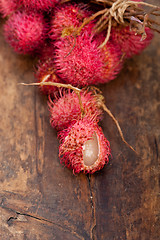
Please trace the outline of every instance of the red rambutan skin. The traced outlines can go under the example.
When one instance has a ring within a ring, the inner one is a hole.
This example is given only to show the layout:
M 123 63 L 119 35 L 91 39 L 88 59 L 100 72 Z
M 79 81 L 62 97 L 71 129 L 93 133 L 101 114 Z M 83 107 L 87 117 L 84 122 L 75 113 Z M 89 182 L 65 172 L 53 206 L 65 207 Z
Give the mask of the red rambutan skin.
M 102 66 L 102 64 L 100 56 L 100 51 L 97 46 L 97 41 L 93 40 L 93 36 L 89 36 L 88 32 L 85 32 L 81 35 L 80 35 L 75 38 L 73 36 L 69 36 L 58 41 L 55 44 L 57 48 L 55 52 L 56 52 L 55 67 L 56 65 L 57 74 L 63 79 L 67 82 L 73 85 L 78 86 L 82 86 L 91 85 L 97 82 L 97 80 L 101 77 L 100 74 L 100 70 Z
M 57 83 L 63 83 L 62 80 L 59 79 L 52 68 L 52 65 L 49 60 L 44 63 L 40 65 L 38 70 L 35 74 L 35 76 L 37 80 L 38 83 L 50 82 Z M 54 95 L 58 90 L 58 88 L 54 86 L 46 85 L 41 85 L 43 86 L 39 86 L 41 93 L 43 93 L 45 95 L 49 95 L 54 96 Z M 51 65 L 51 68 L 48 67 Z
M 52 44 L 48 45 L 45 45 L 41 52 L 41 55 L 39 55 L 39 59 L 38 63 L 36 67 L 37 68 L 35 72 L 35 77 L 38 83 L 39 82 L 50 82 L 59 83 L 63 83 L 63 81 L 58 77 L 57 76 L 55 72 L 54 61 L 54 45 Z M 58 90 L 58 88 L 53 86 L 47 85 L 41 85 L 43 86 L 39 86 L 40 90 L 43 94 L 48 95 L 54 96 L 55 92 L 59 91 Z
M 60 0 L 22 0 L 23 4 L 24 5 L 26 9 L 34 9 L 36 11 L 48 11 L 52 9 L 59 1 L 60 3 Z
M 63 4 L 58 6 L 54 9 L 54 13 L 51 18 L 51 29 L 49 34 L 51 39 L 54 40 L 55 40 L 60 37 L 65 37 L 63 36 L 69 35 L 77 28 L 81 25 L 85 17 L 86 18 L 88 17 L 93 13 L 87 9 L 87 5 L 81 3 L 77 4 L 73 3 L 71 4 Z M 85 30 L 91 23 L 84 28 Z
M 56 54 L 55 61 L 56 71 L 59 76 L 65 81 L 75 86 L 83 87 L 84 86 L 97 84 L 101 83 L 108 82 L 116 77 L 122 66 L 121 61 L 121 53 L 120 49 L 115 46 L 111 43 L 108 42 L 103 49 L 99 48 L 99 44 L 103 42 L 104 38 L 105 37 L 101 34 L 96 37 L 92 34 L 90 34 L 90 31 L 86 30 L 80 35 L 75 38 L 72 36 L 68 36 L 59 40 L 55 44 L 56 48 L 55 52 Z
M 105 137 L 102 130 L 98 125 L 96 122 L 94 122 L 87 118 L 78 121 L 73 125 L 71 127 L 64 131 L 60 132 L 59 136 L 61 143 L 59 149 L 59 155 L 61 158 L 61 163 L 63 163 L 69 168 L 73 170 L 73 173 L 78 173 L 82 172 L 88 174 L 86 173 L 91 173 L 91 174 L 103 168 L 106 163 L 108 163 L 110 154 L 111 154 L 110 147 L 110 145 L 108 141 Z M 94 163 L 93 165 L 89 166 L 84 165 L 83 156 L 84 145 L 88 140 L 92 139 L 94 134 L 96 134 L 98 141 L 99 149 L 99 153 L 97 159 Z
M 3 17 L 9 16 L 10 15 L 14 12 L 19 8 L 21 7 L 22 3 L 22 1 L 20 0 L 0 0 L 0 13 L 2 13 Z
M 103 78 L 102 76 L 100 80 L 99 79 L 99 83 L 106 83 L 116 78 L 117 74 L 118 75 L 122 68 L 123 64 L 123 60 L 122 53 L 120 47 L 116 44 L 110 41 L 111 42 L 107 42 L 107 44 L 102 48 L 101 49 L 101 55 L 103 60 L 102 61 L 104 64 L 102 70 L 101 69 L 102 74 Z
M 30 54 L 38 50 L 43 46 L 46 35 L 46 30 L 47 26 L 45 22 L 42 14 L 22 11 L 18 11 L 11 15 L 4 25 L 4 33 L 6 40 L 10 45 L 17 53 Z
M 74 124 L 77 120 L 81 119 L 81 110 L 80 106 L 79 99 L 75 92 L 71 92 L 70 90 L 68 91 L 60 92 L 60 97 L 54 100 L 53 102 L 51 99 L 48 103 L 50 111 L 50 120 L 51 126 L 55 128 L 59 131 L 67 128 L 72 124 Z M 82 91 L 80 95 L 81 95 L 81 99 L 84 110 L 84 113 L 85 117 L 89 118 L 95 121 L 99 121 L 102 117 L 102 109 L 99 108 L 96 97 L 94 96 L 92 92 L 84 91 Z
M 132 30 L 130 30 L 129 26 L 125 27 L 113 28 L 111 32 L 111 38 L 113 42 L 120 46 L 122 53 L 126 54 L 125 55 L 125 58 L 129 58 L 133 56 L 134 55 L 140 54 L 150 43 L 153 37 L 153 33 L 151 29 L 147 27 L 145 29 L 146 33 L 146 37 L 143 41 L 142 38 L 143 37 L 139 34 L 136 34 L 136 32 Z

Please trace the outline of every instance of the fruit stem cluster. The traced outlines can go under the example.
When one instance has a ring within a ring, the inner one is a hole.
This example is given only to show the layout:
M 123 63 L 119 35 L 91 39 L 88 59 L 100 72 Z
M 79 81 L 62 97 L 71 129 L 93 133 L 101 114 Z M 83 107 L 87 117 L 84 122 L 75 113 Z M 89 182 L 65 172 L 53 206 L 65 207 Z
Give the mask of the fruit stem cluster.
M 98 11 L 88 18 L 84 20 L 82 24 L 77 31 L 77 34 L 79 34 L 82 28 L 91 21 L 99 17 L 96 24 L 94 28 L 95 33 L 97 33 L 107 28 L 107 32 L 106 37 L 104 41 L 100 46 L 100 47 L 104 47 L 104 45 L 109 41 L 112 26 L 117 25 L 115 24 L 125 25 L 129 25 L 131 28 L 134 24 L 134 30 L 137 34 L 141 34 L 142 36 L 142 40 L 144 40 L 146 36 L 145 29 L 146 26 L 160 33 L 160 31 L 156 28 L 152 26 L 155 25 L 159 26 L 160 24 L 159 22 L 152 20 L 154 19 L 149 18 L 149 16 L 153 15 L 160 16 L 160 13 L 156 11 L 160 11 L 160 7 L 145 2 L 126 0 L 95 0 L 90 1 L 93 2 L 97 4 L 102 4 L 103 8 L 104 9 Z M 151 8 L 151 9 L 147 11 L 142 8 L 141 7 L 141 6 L 145 6 Z

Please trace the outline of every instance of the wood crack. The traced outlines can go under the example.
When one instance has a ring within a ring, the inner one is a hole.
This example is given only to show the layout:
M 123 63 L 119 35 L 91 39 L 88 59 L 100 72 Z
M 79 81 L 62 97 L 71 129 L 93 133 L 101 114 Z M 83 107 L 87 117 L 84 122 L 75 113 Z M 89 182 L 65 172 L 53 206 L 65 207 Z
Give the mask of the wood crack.
M 14 220 L 17 220 L 17 217 L 9 217 L 7 221 L 8 226 L 11 226 L 12 225 Z
M 4 205 L 4 200 L 6 199 L 2 199 L 1 204 L 0 202 L 0 207 L 6 210 L 13 212 L 13 214 L 17 214 L 14 216 L 12 216 L 7 219 L 7 223 L 9 227 L 10 226 L 14 223 L 13 222 L 18 220 L 20 223 L 19 216 L 22 216 L 34 219 L 35 220 L 42 222 L 44 224 L 49 224 L 54 225 L 60 229 L 61 230 L 65 232 L 68 232 L 74 236 L 81 240 L 84 240 L 84 238 L 71 229 L 67 228 L 66 227 L 45 218 L 31 214 L 27 213 L 23 213 L 13 209 Z M 26 219 L 25 221 L 27 221 Z
M 35 150 L 36 164 L 36 168 L 38 174 L 38 148 L 37 150 L 38 146 L 38 137 L 37 122 L 37 116 L 36 101 L 37 103 L 36 98 L 36 90 L 35 88 L 34 97 L 34 114 L 35 128 L 35 147 L 36 145 Z
M 157 159 L 158 161 L 159 156 L 158 145 L 156 137 L 154 140 L 155 146 L 155 150 Z
M 95 236 L 94 232 L 96 227 L 96 222 L 95 209 L 95 205 L 93 195 L 93 190 L 91 184 L 91 175 L 89 174 L 87 174 L 88 183 L 90 196 L 91 209 L 92 213 L 92 224 L 90 232 L 90 238 L 91 240 L 95 240 Z

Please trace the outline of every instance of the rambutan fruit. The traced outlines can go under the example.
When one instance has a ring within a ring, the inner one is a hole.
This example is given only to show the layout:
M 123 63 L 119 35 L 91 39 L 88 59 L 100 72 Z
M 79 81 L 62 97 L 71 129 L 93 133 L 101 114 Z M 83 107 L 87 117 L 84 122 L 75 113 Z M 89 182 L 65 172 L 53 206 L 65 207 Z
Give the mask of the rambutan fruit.
M 141 34 L 137 34 L 135 31 L 131 30 L 129 26 L 125 27 L 121 27 L 113 28 L 111 32 L 111 38 L 114 43 L 120 46 L 122 53 L 123 53 L 125 54 L 125 58 L 129 58 L 133 56 L 133 55 L 140 54 L 150 43 L 153 37 L 153 33 L 151 29 L 147 27 L 145 29 L 146 34 L 146 38 L 143 40 L 142 41 L 142 36 Z
M 11 15 L 4 25 L 4 33 L 6 40 L 14 50 L 18 53 L 29 54 L 34 52 L 39 49 L 43 46 L 46 35 L 46 30 L 47 26 L 44 19 L 42 14 L 22 11 L 18 11 Z
M 22 1 L 20 0 L 0 0 L 0 12 L 3 16 L 4 17 L 8 16 L 14 12 L 20 7 L 21 7 L 21 5 Z
M 76 93 L 69 90 L 69 91 L 65 92 L 67 91 L 60 92 L 60 97 L 57 97 L 54 101 L 50 100 L 48 103 L 50 111 L 51 116 L 50 119 L 51 126 L 57 129 L 57 130 L 61 130 L 65 129 L 76 122 L 77 120 L 81 119 L 81 111 L 79 99 Z M 86 91 L 81 91 L 80 96 L 84 111 L 84 116 L 91 119 L 95 121 L 99 121 L 102 117 L 102 110 L 99 106 L 98 104 L 98 100 L 91 90 L 90 91 L 84 90 Z
M 98 83 L 106 83 L 116 78 L 117 74 L 118 75 L 122 68 L 123 64 L 123 58 L 122 53 L 120 47 L 116 44 L 110 41 L 108 41 L 101 49 L 101 53 L 103 65 L 102 70 L 101 68 L 102 75 L 101 79 L 99 79 Z
M 68 36 L 60 40 L 55 43 L 56 48 L 55 53 L 56 54 L 55 61 L 55 65 L 57 74 L 65 81 L 75 86 L 84 86 L 102 83 L 107 82 L 115 78 L 122 66 L 121 59 L 121 52 L 118 46 L 109 42 L 107 43 L 104 48 L 99 48 L 100 38 L 102 43 L 104 39 L 104 34 L 100 34 L 96 37 L 87 30 L 78 35 L 75 39 L 73 36 Z
M 88 17 L 93 13 L 87 9 L 87 5 L 82 3 L 76 4 L 74 3 L 70 4 L 66 3 L 68 4 L 63 4 L 56 7 L 52 16 L 51 17 L 51 29 L 49 34 L 51 39 L 54 40 L 60 37 L 63 37 L 72 34 L 73 31 L 81 25 L 85 17 L 86 18 Z M 91 23 L 84 28 L 85 29 L 91 25 Z
M 36 11 L 48 11 L 52 9 L 59 1 L 60 3 L 60 0 L 22 0 L 24 5 L 26 9 L 34 9 Z
M 79 172 L 88 173 L 93 173 L 103 168 L 106 163 L 108 163 L 111 152 L 110 149 L 110 145 L 108 141 L 105 137 L 102 130 L 97 123 L 87 118 L 83 118 L 67 129 L 67 130 L 60 132 L 59 137 L 61 143 L 59 149 L 59 155 L 61 158 L 61 163 L 64 163 L 68 168 L 73 169 L 73 173 L 81 173 Z
M 52 68 L 50 69 L 46 69 L 45 66 L 49 67 L 50 63 L 49 61 L 39 66 L 39 68 L 35 75 L 36 78 L 38 83 L 45 83 L 49 82 L 58 83 L 62 83 L 62 82 L 57 76 Z M 45 95 L 49 95 L 54 96 L 55 92 L 59 91 L 58 90 L 56 86 L 46 85 L 42 85 L 44 84 L 40 85 L 39 84 L 40 91 Z
M 36 65 L 35 77 L 37 81 L 37 82 L 42 83 L 47 82 L 62 83 L 62 80 L 56 75 L 54 65 L 54 45 L 52 44 L 48 45 L 45 45 L 41 52 L 41 55 L 39 55 L 39 60 L 37 66 Z M 42 93 L 46 95 L 51 95 L 53 96 L 58 89 L 56 88 L 58 87 L 47 85 L 40 85 L 39 87 Z

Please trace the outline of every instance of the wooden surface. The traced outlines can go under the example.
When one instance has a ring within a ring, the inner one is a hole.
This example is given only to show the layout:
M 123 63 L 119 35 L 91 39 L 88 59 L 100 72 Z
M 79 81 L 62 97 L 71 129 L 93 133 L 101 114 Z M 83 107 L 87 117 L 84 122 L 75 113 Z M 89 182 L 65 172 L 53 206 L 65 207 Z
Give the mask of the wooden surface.
M 0 178 L 0 240 L 42 240 L 77 240 L 81 239 L 90 240 L 160 240 L 160 198 L 159 189 L 160 115 L 160 37 L 157 33 L 152 43 L 141 55 L 127 61 L 117 79 L 101 87 L 106 100 L 106 104 L 119 121 L 126 140 L 139 152 L 139 157 L 123 143 L 113 122 L 105 113 L 102 125 L 105 135 L 111 144 L 112 158 L 107 166 L 99 172 L 91 176 L 87 176 L 82 174 L 74 176 L 71 171 L 61 165 L 58 156 L 58 142 L 55 130 L 49 125 L 49 115 L 46 98 L 42 96 L 37 88 L 20 86 L 19 82 L 34 82 L 34 77 L 32 72 L 33 60 L 29 57 L 20 56 L 14 53 L 5 41 L 2 32 L 2 23 L 1 21 L 0 48 Z M 159 0 L 149 2 L 159 4 Z

